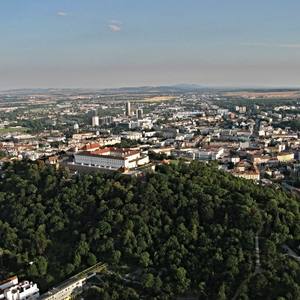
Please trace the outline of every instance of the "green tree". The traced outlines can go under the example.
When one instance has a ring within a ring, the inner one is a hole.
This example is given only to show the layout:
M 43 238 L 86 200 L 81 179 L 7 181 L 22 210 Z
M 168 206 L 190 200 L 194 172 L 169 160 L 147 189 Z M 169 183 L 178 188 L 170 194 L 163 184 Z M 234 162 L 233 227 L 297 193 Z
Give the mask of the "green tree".
M 95 255 L 93 253 L 89 253 L 87 257 L 87 261 L 89 266 L 92 266 L 96 264 L 97 263 L 97 259 Z
M 148 288 L 146 289 L 151 289 L 154 285 L 155 284 L 155 280 L 154 275 L 150 273 L 146 273 L 143 277 L 142 281 L 143 287 Z

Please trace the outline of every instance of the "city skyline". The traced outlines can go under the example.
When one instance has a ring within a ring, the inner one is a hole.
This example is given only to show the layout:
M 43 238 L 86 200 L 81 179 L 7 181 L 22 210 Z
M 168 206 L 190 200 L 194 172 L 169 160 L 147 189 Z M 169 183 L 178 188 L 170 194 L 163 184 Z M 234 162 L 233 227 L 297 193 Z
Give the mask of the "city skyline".
M 292 0 L 283 2 L 278 0 L 250 1 L 198 1 L 194 0 L 184 1 L 137 1 L 105 0 L 76 1 L 64 0 L 44 1 L 30 0 L 23 2 L 12 0 L 1 3 L 0 18 L 0 34 L 1 38 L 0 61 L 0 90 L 14 88 L 76 88 L 102 88 L 149 85 L 166 85 L 182 83 L 192 83 L 210 86 L 297 87 L 300 81 L 300 41 L 299 37 L 300 25 L 297 19 L 300 3 Z

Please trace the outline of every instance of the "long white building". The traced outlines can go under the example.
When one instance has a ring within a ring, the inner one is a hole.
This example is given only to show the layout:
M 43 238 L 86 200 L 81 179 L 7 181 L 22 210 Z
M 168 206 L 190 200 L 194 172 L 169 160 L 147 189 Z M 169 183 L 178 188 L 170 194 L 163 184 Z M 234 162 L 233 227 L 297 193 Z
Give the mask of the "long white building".
M 72 299 L 72 296 L 79 294 L 82 292 L 83 288 L 86 283 L 87 277 L 82 277 L 84 278 L 72 278 L 64 282 L 58 286 L 54 288 L 45 294 L 43 294 L 40 298 L 40 300 L 67 300 Z
M 85 151 L 74 154 L 75 159 L 73 163 L 84 166 L 97 167 L 105 169 L 117 170 L 122 168 L 123 169 L 133 169 L 145 164 L 149 163 L 149 159 L 148 155 L 142 155 L 139 150 L 135 150 L 122 148 L 106 147 L 106 148 L 90 151 Z
M 106 271 L 106 264 L 98 263 L 93 266 L 79 273 L 63 282 L 57 286 L 54 287 L 39 298 L 39 300 L 67 300 L 74 299 L 81 294 L 87 281 L 98 273 Z

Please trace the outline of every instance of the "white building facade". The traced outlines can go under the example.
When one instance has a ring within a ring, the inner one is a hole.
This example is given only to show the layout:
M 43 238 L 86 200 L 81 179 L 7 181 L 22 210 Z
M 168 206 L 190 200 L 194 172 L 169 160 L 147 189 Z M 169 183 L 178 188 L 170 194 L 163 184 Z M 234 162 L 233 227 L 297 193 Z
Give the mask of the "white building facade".
M 110 147 L 90 152 L 84 151 L 86 152 L 80 152 L 75 154 L 74 157 L 75 158 L 74 163 L 80 165 L 85 166 L 96 167 L 100 168 L 107 169 L 117 170 L 122 168 L 127 169 L 133 169 L 139 166 L 149 163 L 149 159 L 148 155 L 141 155 L 141 152 L 139 150 L 121 149 Z
M 39 291 L 38 285 L 32 282 L 26 281 L 24 281 L 19 283 L 18 278 L 17 276 L 14 276 L 2 282 L 0 282 L 0 300 L 34 300 L 39 299 L 40 296 Z

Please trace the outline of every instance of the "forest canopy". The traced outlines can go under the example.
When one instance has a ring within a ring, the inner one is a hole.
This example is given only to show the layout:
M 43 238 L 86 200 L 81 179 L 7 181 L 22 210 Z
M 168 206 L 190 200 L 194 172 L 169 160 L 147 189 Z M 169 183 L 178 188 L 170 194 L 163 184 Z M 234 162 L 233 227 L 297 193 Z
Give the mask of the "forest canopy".
M 12 274 L 38 282 L 41 289 L 45 290 L 81 270 L 98 262 L 105 262 L 111 271 L 109 275 L 103 275 L 102 281 L 85 295 L 86 299 L 172 299 L 177 296 L 191 296 L 201 299 L 231 299 L 235 296 L 239 299 L 300 299 L 300 264 L 282 252 L 282 244 L 300 245 L 300 219 L 299 200 L 280 190 L 260 186 L 220 171 L 213 165 L 193 161 L 188 165 L 183 162 L 169 166 L 161 165 L 156 171 L 139 178 L 116 174 L 110 175 L 96 174 L 71 176 L 66 169 L 56 169 L 43 163 L 23 161 L 5 165 L 2 169 L 0 185 L 0 276 L 4 278 Z M 261 265 L 258 273 L 256 269 L 255 240 L 256 235 L 259 240 Z

